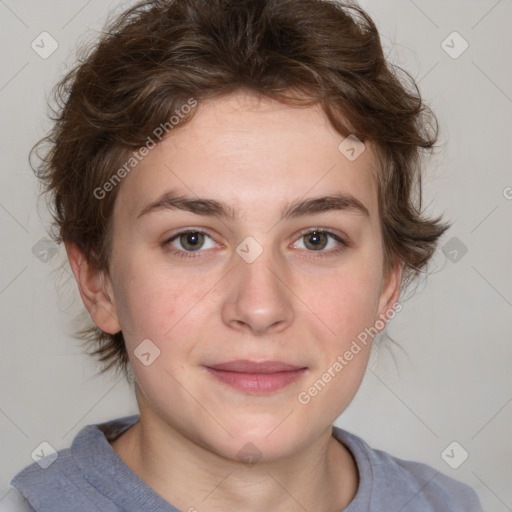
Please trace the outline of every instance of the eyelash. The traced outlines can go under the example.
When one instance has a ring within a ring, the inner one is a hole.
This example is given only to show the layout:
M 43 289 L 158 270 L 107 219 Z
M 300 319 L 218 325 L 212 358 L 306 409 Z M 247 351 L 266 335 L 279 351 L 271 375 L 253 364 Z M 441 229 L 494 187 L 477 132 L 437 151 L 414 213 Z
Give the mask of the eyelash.
M 298 240 L 313 232 L 326 234 L 335 240 L 340 244 L 338 248 L 328 251 L 320 251 L 306 250 L 306 252 L 317 253 L 313 258 L 335 256 L 343 252 L 349 247 L 349 243 L 337 234 L 327 230 L 319 228 L 310 228 L 303 231 L 302 230 L 300 236 L 296 239 Z M 188 228 L 175 234 L 170 238 L 165 240 L 161 245 L 164 247 L 176 256 L 182 258 L 194 258 L 198 257 L 202 250 L 192 251 L 169 249 L 170 243 L 185 234 L 194 233 L 200 233 L 208 236 L 213 239 L 208 232 L 200 228 L 196 228 L 192 229 Z

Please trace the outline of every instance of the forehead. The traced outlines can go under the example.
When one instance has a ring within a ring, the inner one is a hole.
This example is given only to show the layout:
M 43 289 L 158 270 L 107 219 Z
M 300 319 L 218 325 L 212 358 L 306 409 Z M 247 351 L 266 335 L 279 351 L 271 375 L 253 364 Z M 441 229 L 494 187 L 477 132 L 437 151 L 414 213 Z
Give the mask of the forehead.
M 242 91 L 231 95 L 213 99 L 200 103 L 192 120 L 181 127 L 177 126 L 167 138 L 153 148 L 123 181 L 118 199 L 131 205 L 130 209 L 135 215 L 146 205 L 168 190 L 179 191 L 182 195 L 212 197 L 232 205 L 243 215 L 245 207 L 257 206 L 264 211 L 281 209 L 281 205 L 300 198 L 343 192 L 357 197 L 369 209 L 372 219 L 377 213 L 377 203 L 374 153 L 370 144 L 366 144 L 363 152 L 353 161 L 339 147 L 345 138 L 332 127 L 319 106 L 300 108 L 292 107 L 267 98 L 258 98 Z

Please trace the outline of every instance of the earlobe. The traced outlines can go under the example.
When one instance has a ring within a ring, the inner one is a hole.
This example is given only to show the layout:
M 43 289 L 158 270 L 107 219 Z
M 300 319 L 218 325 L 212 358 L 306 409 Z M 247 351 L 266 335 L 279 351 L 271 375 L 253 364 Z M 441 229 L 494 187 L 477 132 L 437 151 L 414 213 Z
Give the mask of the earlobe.
M 97 269 L 85 256 L 76 244 L 70 242 L 65 244 L 66 249 L 71 268 L 77 282 L 81 298 L 93 321 L 102 331 L 112 334 L 118 333 L 121 329 L 119 322 L 114 296 L 109 285 L 109 280 L 104 271 Z
M 386 323 L 391 318 L 395 315 L 395 310 L 400 294 L 400 287 L 403 268 L 402 263 L 397 260 L 384 281 L 379 301 L 379 305 L 377 314 L 377 318 L 382 320 Z

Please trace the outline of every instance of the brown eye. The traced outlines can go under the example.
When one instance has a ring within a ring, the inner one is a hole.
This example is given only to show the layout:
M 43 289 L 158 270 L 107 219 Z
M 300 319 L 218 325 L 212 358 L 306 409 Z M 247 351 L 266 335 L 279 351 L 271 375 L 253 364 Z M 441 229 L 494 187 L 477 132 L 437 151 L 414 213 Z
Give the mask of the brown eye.
M 200 249 L 204 242 L 205 237 L 204 233 L 198 232 L 189 232 L 178 235 L 180 236 L 178 237 L 183 248 L 186 250 L 194 251 Z
M 334 256 L 340 253 L 349 247 L 349 243 L 338 235 L 329 231 L 321 229 L 311 229 L 308 231 L 303 231 L 301 236 L 294 245 L 300 249 L 305 249 L 306 253 L 318 252 L 318 257 L 327 256 Z
M 179 232 L 163 243 L 162 245 L 167 248 L 173 253 L 178 256 L 192 256 L 193 253 L 201 254 L 206 249 L 214 248 L 216 245 L 212 237 L 205 232 L 197 229 L 191 229 Z
M 327 245 L 329 237 L 326 232 L 313 231 L 305 235 L 304 234 L 305 245 L 310 249 L 315 250 L 319 250 L 324 249 Z

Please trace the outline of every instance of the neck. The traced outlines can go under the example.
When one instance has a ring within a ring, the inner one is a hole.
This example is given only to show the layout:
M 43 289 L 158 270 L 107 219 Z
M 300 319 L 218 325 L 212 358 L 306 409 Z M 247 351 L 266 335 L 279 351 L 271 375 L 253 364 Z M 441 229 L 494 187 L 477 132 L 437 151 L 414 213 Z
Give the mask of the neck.
M 123 461 L 143 481 L 164 499 L 180 510 L 191 512 L 220 512 L 237 506 L 248 512 L 291 512 L 309 510 L 323 510 L 329 512 L 338 512 L 346 508 L 355 495 L 358 487 L 358 472 L 354 459 L 348 450 L 332 436 L 331 426 L 311 443 L 289 457 L 249 464 L 223 457 L 171 427 L 148 408 L 141 408 L 140 421 L 111 443 L 112 447 Z

